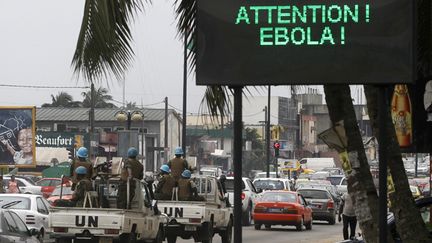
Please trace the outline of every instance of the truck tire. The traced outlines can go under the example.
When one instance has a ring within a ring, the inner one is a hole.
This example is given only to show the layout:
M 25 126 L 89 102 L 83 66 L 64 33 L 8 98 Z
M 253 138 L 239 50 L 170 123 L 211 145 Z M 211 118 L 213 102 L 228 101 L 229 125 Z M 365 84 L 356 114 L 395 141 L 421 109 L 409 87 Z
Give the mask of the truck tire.
M 164 232 L 163 227 L 159 227 L 159 229 L 156 237 L 154 241 L 152 242 L 155 243 L 163 243 L 164 239 Z
M 232 230 L 233 224 L 231 218 L 230 220 L 227 227 L 224 231 L 221 232 L 221 237 L 222 243 L 231 243 L 232 241 Z
M 178 236 L 167 236 L 167 243 L 176 243 L 177 237 Z
M 213 221 L 209 222 L 211 223 L 203 223 L 205 224 L 204 229 L 207 228 L 208 233 L 208 237 L 207 239 L 203 239 L 202 242 L 203 243 L 212 243 L 214 233 L 213 230 Z
M 252 221 L 252 207 L 250 203 L 249 202 L 246 212 L 243 213 L 243 215 L 242 222 L 243 226 L 250 226 Z
M 120 242 L 123 243 L 136 243 L 137 241 L 137 236 L 135 232 L 132 232 L 128 234 L 124 234 L 120 235 Z
M 73 241 L 70 239 L 58 238 L 54 241 L 57 243 L 70 243 Z
M 298 231 L 302 231 L 303 230 L 304 220 L 302 217 L 300 223 L 296 225 L 296 230 Z

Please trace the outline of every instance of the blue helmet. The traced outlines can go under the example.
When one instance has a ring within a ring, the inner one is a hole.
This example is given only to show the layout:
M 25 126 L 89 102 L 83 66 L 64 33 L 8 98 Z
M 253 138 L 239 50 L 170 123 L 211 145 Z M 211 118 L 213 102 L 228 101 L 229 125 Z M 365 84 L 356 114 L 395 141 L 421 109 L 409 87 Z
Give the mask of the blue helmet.
M 76 153 L 77 157 L 86 158 L 88 157 L 88 152 L 87 148 L 83 147 L 80 147 L 77 151 Z
M 132 158 L 137 156 L 138 154 L 138 150 L 134 147 L 130 147 L 128 150 L 127 155 Z
M 80 166 L 75 169 L 75 173 L 79 175 L 83 175 L 87 174 L 87 168 L 84 167 L 84 166 Z
M 186 170 L 183 171 L 181 175 L 182 177 L 186 178 L 190 178 L 191 176 L 191 171 L 190 171 L 186 169 Z
M 175 155 L 183 155 L 184 152 L 183 151 L 182 147 L 176 147 L 175 150 Z
M 167 173 L 171 173 L 169 172 L 171 171 L 168 165 L 165 164 L 161 166 L 160 169 L 162 171 Z

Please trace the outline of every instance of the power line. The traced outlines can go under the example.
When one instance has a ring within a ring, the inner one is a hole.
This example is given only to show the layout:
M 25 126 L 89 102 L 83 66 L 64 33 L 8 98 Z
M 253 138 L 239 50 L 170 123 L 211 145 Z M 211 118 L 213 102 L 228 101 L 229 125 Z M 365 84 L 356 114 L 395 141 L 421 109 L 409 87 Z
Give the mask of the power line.
M 55 89 L 87 89 L 91 87 L 87 86 L 53 86 L 35 85 L 23 85 L 5 84 L 0 84 L 0 87 L 4 87 L 21 88 L 30 88 Z

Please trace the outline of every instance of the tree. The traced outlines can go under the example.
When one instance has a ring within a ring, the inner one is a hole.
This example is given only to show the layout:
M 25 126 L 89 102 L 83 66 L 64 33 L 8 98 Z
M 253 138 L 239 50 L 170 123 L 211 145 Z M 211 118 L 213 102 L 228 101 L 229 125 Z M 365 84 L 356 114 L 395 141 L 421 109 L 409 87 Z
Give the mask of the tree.
M 56 95 L 51 95 L 52 101 L 50 105 L 50 103 L 46 103 L 42 104 L 42 107 L 80 107 L 81 103 L 82 102 L 77 101 L 73 101 L 73 97 L 69 94 L 66 92 L 60 92 Z
M 112 96 L 108 94 L 108 90 L 106 88 L 100 87 L 95 90 L 94 98 L 94 102 L 95 108 L 113 108 L 117 107 L 113 104 L 109 102 L 113 100 Z M 88 92 L 82 92 L 82 97 L 83 95 L 84 99 L 82 103 L 84 108 L 85 107 L 87 108 L 91 107 L 91 91 L 86 91 Z

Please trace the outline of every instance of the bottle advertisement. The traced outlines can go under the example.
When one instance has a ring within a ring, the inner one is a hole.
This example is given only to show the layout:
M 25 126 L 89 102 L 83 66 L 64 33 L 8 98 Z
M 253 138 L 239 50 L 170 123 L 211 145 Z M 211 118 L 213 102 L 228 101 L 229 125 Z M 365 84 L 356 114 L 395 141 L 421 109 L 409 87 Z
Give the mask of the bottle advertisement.
M 410 96 L 408 90 L 408 86 L 399 84 L 395 86 L 393 93 L 391 104 L 391 115 L 393 123 L 395 127 L 397 139 L 401 148 L 406 148 L 411 146 L 413 141 L 412 116 L 412 110 Z

